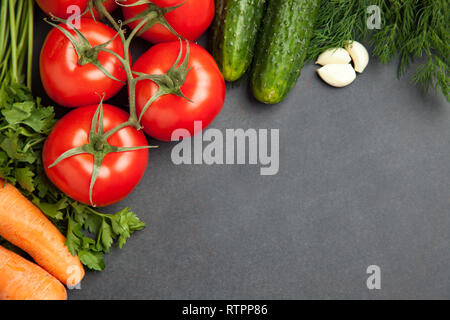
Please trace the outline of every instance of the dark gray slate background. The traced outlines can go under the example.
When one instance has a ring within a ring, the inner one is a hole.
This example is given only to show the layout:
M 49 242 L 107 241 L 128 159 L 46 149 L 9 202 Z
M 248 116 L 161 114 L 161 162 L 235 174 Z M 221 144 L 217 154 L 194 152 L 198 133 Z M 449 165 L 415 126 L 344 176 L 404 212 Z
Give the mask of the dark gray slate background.
M 237 87 L 228 86 L 226 103 L 211 127 L 220 129 L 231 128 L 280 129 L 280 170 L 277 176 L 260 176 L 258 166 L 244 165 L 173 165 L 170 156 L 173 144 L 159 142 L 160 148 L 151 152 L 147 172 L 141 183 L 129 197 L 108 211 L 130 206 L 149 226 L 135 234 L 123 250 L 114 249 L 107 259 L 107 269 L 103 272 L 88 272 L 81 289 L 69 292 L 70 299 L 375 299 L 450 298 L 450 106 L 440 94 L 425 97 L 418 88 L 396 77 L 396 64 L 382 65 L 373 61 L 349 88 L 337 89 L 327 86 L 316 75 L 317 65 L 306 65 L 294 90 L 285 102 L 274 106 L 259 105 L 251 96 L 246 81 Z M 36 46 L 34 90 L 48 104 L 53 104 L 45 94 L 39 79 L 38 54 L 49 28 L 42 20 L 42 12 L 36 10 Z M 366 268 L 373 264 L 381 266 L 381 290 L 368 290 Z M 135 58 L 151 45 L 139 39 L 133 51 Z M 109 102 L 126 108 L 126 91 Z

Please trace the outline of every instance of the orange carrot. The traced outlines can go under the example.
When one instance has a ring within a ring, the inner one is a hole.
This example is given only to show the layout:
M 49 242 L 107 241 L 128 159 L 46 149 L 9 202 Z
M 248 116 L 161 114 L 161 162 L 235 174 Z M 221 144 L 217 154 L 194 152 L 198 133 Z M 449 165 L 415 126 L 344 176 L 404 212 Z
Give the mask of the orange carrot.
M 0 246 L 0 300 L 67 300 L 67 292 L 63 285 L 55 278 L 37 265 L 14 253 Z
M 29 254 L 37 263 L 52 275 L 65 284 L 69 286 L 74 286 L 80 282 L 84 276 L 84 270 L 78 257 L 71 254 L 65 244 L 65 238 L 40 210 L 26 198 L 13 186 L 7 183 L 4 187 L 4 181 L 0 179 L 0 236 L 6 239 Z

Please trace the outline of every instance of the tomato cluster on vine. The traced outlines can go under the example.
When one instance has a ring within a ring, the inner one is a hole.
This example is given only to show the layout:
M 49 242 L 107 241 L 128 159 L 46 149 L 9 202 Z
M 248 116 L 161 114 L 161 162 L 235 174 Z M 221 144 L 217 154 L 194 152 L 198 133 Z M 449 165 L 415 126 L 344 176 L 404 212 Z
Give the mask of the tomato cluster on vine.
M 110 205 L 123 199 L 137 186 L 147 167 L 149 146 L 143 131 L 153 138 L 164 141 L 171 141 L 173 132 L 178 129 L 184 129 L 194 136 L 194 122 L 201 121 L 204 127 L 208 126 L 221 111 L 225 98 L 225 83 L 217 64 L 207 50 L 194 43 L 207 29 L 214 17 L 214 0 L 126 0 L 121 1 L 87 0 L 37 0 L 38 4 L 51 18 L 48 22 L 53 26 L 42 47 L 40 61 L 40 73 L 45 92 L 59 105 L 75 109 L 66 114 L 56 125 L 45 142 L 43 160 L 47 176 L 60 189 L 75 200 L 95 206 Z M 130 47 L 135 35 L 156 43 L 132 65 Z M 102 103 L 118 93 L 126 85 L 128 89 L 129 114 L 118 107 Z M 81 17 L 78 28 L 68 23 L 69 7 L 74 5 L 80 7 Z M 111 13 L 117 6 L 121 7 L 125 21 L 115 20 Z

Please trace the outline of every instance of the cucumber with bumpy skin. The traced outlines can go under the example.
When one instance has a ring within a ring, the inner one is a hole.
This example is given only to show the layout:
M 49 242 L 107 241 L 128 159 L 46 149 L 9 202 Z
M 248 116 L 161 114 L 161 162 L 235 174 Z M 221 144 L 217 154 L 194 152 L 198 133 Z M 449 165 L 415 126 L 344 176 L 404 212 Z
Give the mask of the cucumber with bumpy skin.
M 212 41 L 213 55 L 226 81 L 235 81 L 242 77 L 249 67 L 252 61 L 254 48 L 256 42 L 258 30 L 262 19 L 266 0 L 216 0 L 216 15 L 213 30 L 213 39 Z
M 251 77 L 251 85 L 254 96 L 260 101 L 264 103 L 271 104 L 279 103 L 287 96 L 295 84 L 299 76 L 304 63 L 309 43 L 313 30 L 317 14 L 319 0 L 270 0 L 269 4 L 265 15 L 260 39 L 258 41 L 253 69 Z

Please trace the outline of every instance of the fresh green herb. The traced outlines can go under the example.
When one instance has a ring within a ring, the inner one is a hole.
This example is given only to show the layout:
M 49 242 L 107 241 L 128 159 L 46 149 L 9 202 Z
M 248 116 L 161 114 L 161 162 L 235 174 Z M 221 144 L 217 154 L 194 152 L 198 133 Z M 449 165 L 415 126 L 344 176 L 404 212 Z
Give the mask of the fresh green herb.
M 415 71 L 411 82 L 422 85 L 426 93 L 430 88 L 439 89 L 449 101 L 449 46 L 450 14 L 448 1 L 420 0 L 322 0 L 319 16 L 309 50 L 309 60 L 313 60 L 325 49 L 344 46 L 347 40 L 368 41 L 372 46 L 374 55 L 383 63 L 391 62 L 395 58 L 399 58 L 398 71 L 399 77 L 403 75 L 415 59 L 422 58 L 423 62 Z M 377 5 L 381 10 L 381 29 L 369 30 L 367 26 L 367 8 L 372 5 Z
M 100 270 L 105 269 L 104 254 L 109 252 L 112 246 L 116 243 L 121 249 L 133 232 L 144 228 L 145 224 L 128 208 L 123 209 L 115 214 L 104 214 L 69 198 L 55 187 L 46 177 L 41 159 L 43 144 L 56 121 L 53 108 L 43 106 L 39 98 L 34 98 L 31 93 L 31 64 L 33 29 L 32 31 L 33 0 L 6 0 L 1 2 L 0 13 L 0 83 L 0 178 L 18 187 L 20 191 L 42 210 L 66 237 L 66 244 L 73 255 L 77 254 L 84 265 L 91 269 Z M 4 239 L 0 238 L 0 244 L 9 248 L 12 246 Z
M 318 15 L 314 32 L 309 44 L 308 55 L 308 60 L 313 61 L 320 54 L 327 49 L 333 48 L 344 47 L 349 40 L 363 40 L 368 34 L 368 30 L 366 24 L 366 9 L 370 2 L 376 2 L 380 0 L 369 1 L 365 0 L 321 0 Z

